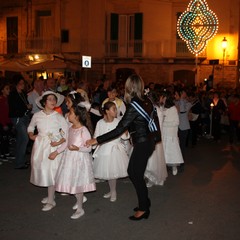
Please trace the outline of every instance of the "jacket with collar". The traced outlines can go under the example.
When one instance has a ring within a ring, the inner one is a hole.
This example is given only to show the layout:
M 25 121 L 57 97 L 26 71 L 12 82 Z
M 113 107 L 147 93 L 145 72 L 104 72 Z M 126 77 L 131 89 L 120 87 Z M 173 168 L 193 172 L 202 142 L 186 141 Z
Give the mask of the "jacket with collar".
M 131 104 L 127 104 L 126 111 L 124 115 L 120 121 L 115 129 L 105 134 L 98 137 L 97 138 L 97 142 L 100 144 L 111 140 L 114 139 L 122 134 L 127 130 L 128 130 L 131 136 L 133 144 L 144 142 L 150 140 L 150 135 L 149 137 L 150 132 L 148 126 L 148 122 L 141 115 Z M 142 100 L 138 98 L 133 98 L 132 101 L 135 101 L 144 108 L 145 111 L 150 115 L 153 110 L 153 106 L 151 102 L 147 97 L 143 100 Z

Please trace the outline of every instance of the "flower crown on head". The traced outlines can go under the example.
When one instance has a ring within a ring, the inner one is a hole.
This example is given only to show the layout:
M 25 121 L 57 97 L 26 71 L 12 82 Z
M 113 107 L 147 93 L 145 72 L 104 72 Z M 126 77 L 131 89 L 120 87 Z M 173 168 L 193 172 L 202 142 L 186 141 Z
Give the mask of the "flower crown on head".
M 75 95 L 77 93 L 74 89 L 74 91 L 70 91 L 72 92 L 68 93 L 72 95 L 74 99 L 76 98 Z
M 89 111 L 91 107 L 91 106 L 90 102 L 86 101 L 78 103 L 78 106 L 85 108 L 86 108 L 87 111 Z

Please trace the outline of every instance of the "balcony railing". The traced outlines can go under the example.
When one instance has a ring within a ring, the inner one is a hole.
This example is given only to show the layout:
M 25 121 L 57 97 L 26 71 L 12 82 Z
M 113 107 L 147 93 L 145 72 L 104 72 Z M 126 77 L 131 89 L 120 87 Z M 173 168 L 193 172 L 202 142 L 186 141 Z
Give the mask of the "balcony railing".
M 18 53 L 30 53 L 28 52 L 35 53 L 33 52 L 42 53 L 56 53 L 61 52 L 61 45 L 60 38 L 48 38 L 50 39 L 43 38 L 26 38 L 28 39 L 21 40 L 19 39 L 16 41 L 17 47 L 16 46 L 14 47 L 13 45 L 13 49 L 18 49 Z M 8 43 L 7 41 L 0 40 L 0 54 L 7 54 L 11 53 L 12 54 L 17 54 L 13 51 L 10 50 L 12 49 L 7 47 Z
M 54 53 L 61 52 L 61 45 L 60 38 L 48 38 L 50 39 L 42 38 L 27 38 L 25 44 L 25 51 L 28 52 L 48 53 Z
M 110 41 L 105 43 L 105 48 L 106 52 L 105 52 L 107 57 L 124 57 L 128 58 L 135 57 L 142 57 L 143 55 L 143 41 L 132 41 L 121 43 L 118 41 Z
M 178 40 L 174 43 L 170 41 L 128 41 L 124 42 L 114 41 L 104 42 L 103 45 L 99 45 L 99 42 L 92 43 L 91 48 L 95 48 L 99 53 L 99 49 L 103 49 L 102 53 L 104 57 L 117 58 L 167 58 L 169 57 L 172 58 L 178 57 L 183 58 L 193 58 L 194 56 L 188 49 L 185 42 Z M 58 53 L 62 52 L 60 38 L 48 38 L 50 39 L 42 38 L 27 38 L 26 40 L 17 40 L 18 46 L 18 54 L 35 53 L 40 53 L 44 54 L 49 53 Z M 7 41 L 0 41 L 0 54 L 9 54 L 7 51 Z M 206 50 L 198 56 L 201 57 L 206 57 Z
M 177 40 L 176 41 L 176 57 L 192 57 L 194 56 L 193 53 L 191 53 L 188 49 L 187 45 L 183 40 L 179 39 Z M 206 57 L 206 47 L 205 50 L 201 53 L 197 56 L 202 57 Z
M 173 49 L 170 41 L 132 41 L 121 43 L 117 41 L 110 41 L 105 43 L 106 56 L 109 57 L 114 57 L 119 58 L 123 57 L 128 58 L 138 57 L 149 58 L 158 58 L 165 57 L 165 58 L 169 57 L 173 58 L 176 57 L 189 58 L 193 58 L 194 56 L 188 49 L 186 43 L 181 40 L 176 40 L 176 45 Z M 199 55 L 199 57 L 206 57 L 206 49 L 204 52 Z

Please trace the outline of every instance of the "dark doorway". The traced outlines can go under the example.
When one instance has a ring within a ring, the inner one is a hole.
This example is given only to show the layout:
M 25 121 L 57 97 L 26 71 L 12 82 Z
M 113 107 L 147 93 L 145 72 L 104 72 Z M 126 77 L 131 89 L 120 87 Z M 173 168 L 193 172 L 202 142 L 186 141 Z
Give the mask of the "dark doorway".
M 7 53 L 10 54 L 14 54 L 18 53 L 18 17 L 7 17 Z
M 194 86 L 195 84 L 195 73 L 194 71 L 186 70 L 176 70 L 178 71 L 174 71 L 173 81 L 175 82 L 177 81 L 182 83 L 186 86 Z

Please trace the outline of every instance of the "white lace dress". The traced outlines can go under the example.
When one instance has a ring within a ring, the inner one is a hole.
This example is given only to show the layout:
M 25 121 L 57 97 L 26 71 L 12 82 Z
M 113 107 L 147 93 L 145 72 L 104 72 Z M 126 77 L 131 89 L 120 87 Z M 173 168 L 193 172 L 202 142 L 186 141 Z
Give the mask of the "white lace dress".
M 123 144 L 121 142 L 121 137 L 118 138 L 97 146 L 97 147 L 93 155 L 94 159 L 93 165 L 94 173 L 95 178 L 108 180 L 122 178 L 127 176 L 127 170 L 129 159 Z M 111 122 L 107 122 L 103 119 L 99 120 L 96 126 L 94 137 L 99 136 L 112 130 L 118 125 L 119 120 L 116 118 Z M 124 138 L 124 133 L 123 136 Z
M 62 155 L 63 154 L 58 155 L 55 160 L 51 160 L 48 158 L 49 154 L 59 148 L 61 146 L 53 147 L 50 146 L 51 141 L 59 141 L 62 137 L 67 138 L 68 125 L 64 117 L 60 114 L 55 111 L 48 115 L 41 111 L 34 114 L 28 127 L 28 132 L 34 132 L 36 126 L 37 127 L 38 133 L 33 145 L 31 157 L 31 171 L 30 182 L 35 185 L 45 187 L 55 185 L 55 177 Z
M 179 121 L 179 117 L 178 112 L 175 106 L 173 106 L 169 108 L 161 108 L 159 112 L 157 113 L 160 115 L 159 118 L 162 118 L 162 128 L 161 126 L 162 134 L 162 140 L 165 159 L 166 164 L 170 166 L 177 165 L 179 165 L 184 162 L 181 151 L 179 143 L 178 132 Z

